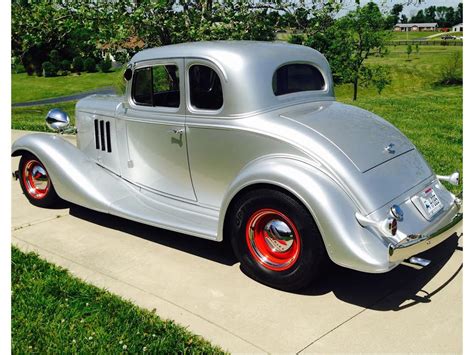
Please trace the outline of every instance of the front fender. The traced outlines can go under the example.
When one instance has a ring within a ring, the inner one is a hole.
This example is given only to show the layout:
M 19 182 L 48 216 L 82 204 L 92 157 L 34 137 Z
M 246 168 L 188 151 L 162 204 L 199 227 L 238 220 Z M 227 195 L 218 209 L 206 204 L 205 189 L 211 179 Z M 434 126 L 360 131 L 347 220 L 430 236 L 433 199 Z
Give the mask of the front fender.
M 40 160 L 47 170 L 51 180 L 58 195 L 63 199 L 91 209 L 103 212 L 109 212 L 110 203 L 129 194 L 126 188 L 119 183 L 119 178 L 98 165 L 72 144 L 57 135 L 45 134 L 29 134 L 18 139 L 12 144 L 11 156 L 21 155 L 25 151 L 32 153 Z
M 355 204 L 347 194 L 325 173 L 310 163 L 290 157 L 269 157 L 254 161 L 243 169 L 229 187 L 220 209 L 218 240 L 222 240 L 226 212 L 234 197 L 245 188 L 257 184 L 271 184 L 284 189 L 292 194 L 303 203 L 312 215 L 321 234 L 329 256 L 333 262 L 342 266 L 366 272 L 385 272 L 398 265 L 388 262 L 388 243 L 361 226 L 355 218 L 355 214 L 358 210 Z

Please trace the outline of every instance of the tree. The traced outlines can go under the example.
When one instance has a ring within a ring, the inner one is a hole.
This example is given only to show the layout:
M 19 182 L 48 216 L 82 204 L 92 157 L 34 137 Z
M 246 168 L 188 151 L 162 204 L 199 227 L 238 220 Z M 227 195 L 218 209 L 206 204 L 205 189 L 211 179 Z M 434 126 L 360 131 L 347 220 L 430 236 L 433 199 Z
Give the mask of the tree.
M 350 12 L 345 16 L 338 19 L 326 30 L 326 40 L 322 46 L 317 44 L 322 42 L 315 41 L 315 48 L 324 53 L 330 62 L 335 80 L 352 83 L 353 87 L 353 100 L 357 100 L 358 90 L 360 81 L 373 81 L 375 76 L 370 75 L 371 68 L 365 64 L 365 60 L 370 56 L 376 54 L 383 56 L 386 52 L 386 47 L 390 32 L 385 30 L 386 20 L 375 3 L 371 2 L 364 6 L 357 5 L 356 10 Z M 381 80 L 384 75 L 383 70 L 378 70 L 377 80 Z
M 423 23 L 428 22 L 425 16 L 424 10 L 419 10 L 416 15 L 410 18 L 409 23 Z
M 463 23 L 463 2 L 459 3 L 457 8 L 455 12 L 455 24 Z
M 400 15 L 403 10 L 403 4 L 395 4 L 392 8 L 390 12 L 390 14 L 388 18 L 388 27 L 391 28 L 397 24 L 400 20 Z
M 29 72 L 37 71 L 41 66 L 42 62 L 48 60 L 48 54 L 53 50 L 58 50 L 60 58 L 71 59 L 78 55 L 100 57 L 100 45 L 107 43 L 115 43 L 123 39 L 128 33 L 126 24 L 127 10 L 132 2 L 128 0 L 102 1 L 91 2 L 79 0 L 57 1 L 24 1 L 14 0 L 11 7 L 12 31 L 12 56 L 18 56 L 22 63 Z
M 303 1 L 287 0 L 142 0 L 87 1 L 81 0 L 53 1 L 42 1 L 12 0 L 12 56 L 17 56 L 30 72 L 37 70 L 42 71 L 41 64 L 48 59 L 48 53 L 57 49 L 60 58 L 71 60 L 76 57 L 90 57 L 99 62 L 103 52 L 109 53 L 115 57 L 125 60 L 139 49 L 176 43 L 203 40 L 236 39 L 241 40 L 274 40 L 277 28 L 288 26 L 302 30 L 312 27 L 322 18 L 319 14 L 335 13 L 340 7 L 343 0 L 307 0 Z
M 426 23 L 427 22 L 436 22 L 436 15 L 437 7 L 435 6 L 430 6 L 424 10 L 424 15 Z
M 412 45 L 410 44 L 408 44 L 406 50 L 406 52 L 409 60 L 410 55 L 412 52 Z

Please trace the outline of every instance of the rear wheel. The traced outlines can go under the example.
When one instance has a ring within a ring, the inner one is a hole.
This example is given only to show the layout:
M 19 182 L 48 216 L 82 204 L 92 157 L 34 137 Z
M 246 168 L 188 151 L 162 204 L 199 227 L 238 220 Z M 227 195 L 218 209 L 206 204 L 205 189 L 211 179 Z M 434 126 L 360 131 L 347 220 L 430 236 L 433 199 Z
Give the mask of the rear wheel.
M 22 156 L 19 165 L 20 185 L 25 195 L 32 204 L 41 207 L 54 207 L 60 200 L 56 192 L 46 169 L 37 157 L 32 154 L 28 153 Z
M 260 189 L 247 192 L 238 198 L 230 212 L 228 223 L 230 228 L 231 240 L 234 251 L 241 264 L 243 271 L 256 280 L 275 288 L 290 291 L 301 289 L 309 284 L 320 275 L 327 260 L 327 254 L 318 229 L 312 217 L 305 207 L 298 201 L 281 191 L 268 189 Z

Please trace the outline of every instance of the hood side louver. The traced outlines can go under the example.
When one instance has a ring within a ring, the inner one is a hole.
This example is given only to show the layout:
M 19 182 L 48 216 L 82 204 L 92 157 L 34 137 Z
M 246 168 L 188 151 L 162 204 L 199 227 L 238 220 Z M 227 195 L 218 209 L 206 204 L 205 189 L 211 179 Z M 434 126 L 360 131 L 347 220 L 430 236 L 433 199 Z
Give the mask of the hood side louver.
M 95 144 L 96 149 L 109 152 L 112 152 L 111 138 L 110 127 L 110 122 L 102 120 L 95 119 L 94 122 Z

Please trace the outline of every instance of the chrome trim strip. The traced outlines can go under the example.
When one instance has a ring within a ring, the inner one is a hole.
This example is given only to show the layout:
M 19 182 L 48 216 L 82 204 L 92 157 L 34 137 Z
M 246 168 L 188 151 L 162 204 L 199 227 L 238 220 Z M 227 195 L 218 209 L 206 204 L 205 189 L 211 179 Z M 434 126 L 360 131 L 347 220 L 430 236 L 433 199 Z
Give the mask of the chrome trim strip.
M 458 201 L 452 205 L 451 209 L 458 209 L 458 212 L 452 217 L 451 221 L 432 233 L 428 234 L 414 234 L 410 235 L 400 242 L 395 245 L 391 244 L 389 246 L 389 262 L 399 262 L 425 251 L 439 244 L 453 235 L 461 236 L 463 233 L 463 215 L 462 200 L 457 196 Z

